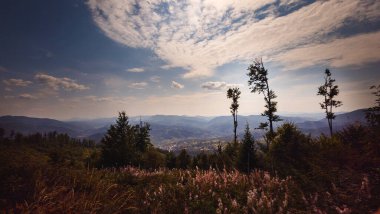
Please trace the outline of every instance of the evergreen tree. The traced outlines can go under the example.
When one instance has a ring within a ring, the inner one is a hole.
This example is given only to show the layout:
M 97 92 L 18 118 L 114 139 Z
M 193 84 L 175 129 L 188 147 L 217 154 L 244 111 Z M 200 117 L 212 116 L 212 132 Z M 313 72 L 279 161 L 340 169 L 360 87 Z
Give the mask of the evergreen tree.
M 177 158 L 177 167 L 181 169 L 186 169 L 190 166 L 191 162 L 191 159 L 190 154 L 189 156 L 187 152 L 184 148 L 180 153 Z
M 140 124 L 135 126 L 136 134 L 136 146 L 139 152 L 144 152 L 146 151 L 148 147 L 152 146 L 152 144 L 150 142 L 150 126 L 148 123 L 144 123 L 144 125 L 140 120 Z
M 176 165 L 177 159 L 175 155 L 171 150 L 166 156 L 166 167 L 170 169 L 176 168 Z
M 260 129 L 266 129 L 269 125 L 269 131 L 268 135 L 267 148 L 269 148 L 269 144 L 272 140 L 274 136 L 273 122 L 281 121 L 280 117 L 274 113 L 278 112 L 277 111 L 277 102 L 273 100 L 277 97 L 274 91 L 269 88 L 268 77 L 268 70 L 265 68 L 261 59 L 259 60 L 257 59 L 248 67 L 249 73 L 247 74 L 249 77 L 248 86 L 249 84 L 252 93 L 261 93 L 264 95 L 264 99 L 266 104 L 265 106 L 266 110 L 260 115 L 268 117 L 268 122 L 260 124 Z
M 227 98 L 232 99 L 232 102 L 230 108 L 233 117 L 234 129 L 234 143 L 238 142 L 237 141 L 237 128 L 238 124 L 237 117 L 238 106 L 239 108 L 238 100 L 240 97 L 241 92 L 240 92 L 239 88 L 229 88 L 227 91 Z
M 130 164 L 135 160 L 135 131 L 136 133 L 135 127 L 131 126 L 128 121 L 128 117 L 127 117 L 125 112 L 120 112 L 117 121 L 116 119 L 116 124 L 110 126 L 106 134 L 101 141 L 102 145 L 101 146 L 102 162 L 104 166 L 122 166 Z
M 371 89 L 375 89 L 375 91 L 371 93 L 374 95 L 375 95 L 376 99 L 375 102 L 375 106 L 368 108 L 366 112 L 366 118 L 371 127 L 380 127 L 380 85 L 376 86 L 374 85 L 369 88 Z
M 338 95 L 339 93 L 338 85 L 334 85 L 335 79 L 331 79 L 331 73 L 329 69 L 325 69 L 325 76 L 324 78 L 325 80 L 324 84 L 319 87 L 317 95 L 320 95 L 324 97 L 324 99 L 322 103 L 320 103 L 321 108 L 325 110 L 327 121 L 328 119 L 328 122 L 330 133 L 331 137 L 333 133 L 332 124 L 333 119 L 335 119 L 335 115 L 332 110 L 334 106 L 334 108 L 340 107 L 343 103 L 340 101 L 335 100 L 334 97 Z
M 254 167 L 256 163 L 256 157 L 255 142 L 253 136 L 250 131 L 249 125 L 247 122 L 242 144 L 240 148 L 238 167 L 241 171 L 249 173 L 250 172 L 251 172 Z

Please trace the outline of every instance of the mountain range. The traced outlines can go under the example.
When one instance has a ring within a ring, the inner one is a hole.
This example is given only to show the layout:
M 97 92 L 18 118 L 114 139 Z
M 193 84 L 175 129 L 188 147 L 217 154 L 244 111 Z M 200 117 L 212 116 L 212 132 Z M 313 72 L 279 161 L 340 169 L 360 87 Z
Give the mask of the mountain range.
M 204 117 L 198 116 L 155 115 L 153 116 L 129 117 L 131 124 L 137 124 L 141 121 L 151 124 L 151 139 L 153 144 L 157 146 L 164 147 L 174 142 L 192 142 L 210 140 L 215 143 L 215 139 L 222 139 L 228 141 L 232 139 L 233 131 L 233 121 L 231 116 Z M 78 120 L 62 121 L 45 118 L 36 118 L 21 116 L 0 116 L 0 127 L 4 129 L 7 135 L 12 131 L 28 134 L 38 132 L 43 133 L 55 131 L 61 133 L 66 133 L 72 137 L 79 138 L 88 138 L 99 142 L 106 132 L 110 125 L 114 123 L 117 118 L 106 118 L 87 120 Z M 326 119 L 315 118 L 302 116 L 295 116 L 281 116 L 283 121 L 275 123 L 275 128 L 285 122 L 293 122 L 302 132 L 316 136 L 322 133 L 328 134 L 328 125 Z M 338 114 L 333 122 L 334 131 L 340 130 L 350 123 L 365 123 L 365 109 L 360 109 L 352 112 Z M 265 122 L 267 118 L 257 115 L 251 115 L 247 116 L 238 116 L 238 127 L 237 132 L 241 138 L 246 124 L 248 123 L 256 139 L 260 138 L 264 132 L 256 129 L 260 122 Z

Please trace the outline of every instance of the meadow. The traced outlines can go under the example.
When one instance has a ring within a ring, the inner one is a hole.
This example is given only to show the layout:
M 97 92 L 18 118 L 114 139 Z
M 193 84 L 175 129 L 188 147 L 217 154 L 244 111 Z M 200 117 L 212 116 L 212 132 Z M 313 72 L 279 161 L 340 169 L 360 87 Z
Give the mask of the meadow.
M 184 170 L 177 167 L 170 169 L 164 165 L 153 168 L 145 168 L 136 166 L 114 167 L 102 168 L 99 164 L 101 148 L 87 141 L 79 141 L 62 134 L 36 135 L 23 136 L 19 134 L 11 138 L 3 138 L 1 142 L 0 163 L 1 186 L 0 193 L 0 206 L 3 213 L 371 213 L 377 211 L 380 198 L 379 147 L 377 143 L 378 135 L 367 128 L 360 126 L 353 126 L 332 138 L 323 136 L 306 143 L 298 150 L 302 152 L 296 156 L 286 149 L 289 145 L 272 150 L 282 161 L 272 159 L 270 155 L 259 157 L 262 162 L 249 173 L 245 173 L 234 168 L 211 167 L 202 170 L 193 160 Z

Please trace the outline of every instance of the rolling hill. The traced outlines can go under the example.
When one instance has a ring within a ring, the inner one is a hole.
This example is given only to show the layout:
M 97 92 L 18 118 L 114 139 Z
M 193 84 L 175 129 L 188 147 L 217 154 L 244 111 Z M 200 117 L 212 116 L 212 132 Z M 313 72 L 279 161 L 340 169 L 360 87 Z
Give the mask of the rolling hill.
M 199 140 L 223 139 L 228 140 L 232 139 L 232 116 L 202 117 L 179 116 L 173 115 L 155 115 L 153 116 L 145 116 L 141 117 L 141 121 L 148 122 L 151 126 L 151 138 L 153 143 L 157 146 L 175 142 L 192 142 Z M 11 130 L 25 134 L 40 132 L 50 132 L 55 131 L 61 133 L 66 133 L 73 137 L 80 138 L 88 138 L 99 142 L 106 132 L 109 127 L 117 118 L 105 118 L 89 120 L 62 121 L 44 118 L 35 118 L 20 116 L 2 116 L 0 119 L 0 127 L 4 129 L 9 136 Z M 310 120 L 310 117 L 283 116 L 281 122 L 275 123 L 275 128 L 285 122 L 293 122 L 304 132 L 316 136 L 322 133 L 328 133 L 328 127 L 326 119 L 318 120 Z M 361 109 L 352 112 L 339 114 L 333 122 L 335 132 L 350 123 L 365 123 L 365 111 Z M 256 138 L 261 138 L 263 131 L 254 129 L 261 122 L 265 122 L 267 118 L 257 115 L 250 115 L 248 116 L 238 116 L 239 125 L 237 131 L 242 136 L 246 122 L 249 124 Z M 136 124 L 140 122 L 140 117 L 130 117 L 131 124 Z

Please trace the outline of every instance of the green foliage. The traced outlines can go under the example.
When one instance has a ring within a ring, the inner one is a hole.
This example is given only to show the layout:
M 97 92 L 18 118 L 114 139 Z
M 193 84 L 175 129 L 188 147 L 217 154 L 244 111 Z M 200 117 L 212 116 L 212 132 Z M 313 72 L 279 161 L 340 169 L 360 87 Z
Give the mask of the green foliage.
M 211 167 L 210 163 L 210 159 L 209 155 L 202 151 L 202 152 L 196 155 L 193 159 L 193 168 L 195 168 L 197 167 L 202 170 L 206 170 L 210 168 Z
M 380 157 L 373 128 L 353 125 L 331 137 L 322 136 L 314 140 L 303 134 L 292 124 L 285 124 L 280 127 L 268 154 L 269 167 L 262 171 L 255 170 L 247 175 L 235 170 L 244 144 L 231 143 L 212 154 L 202 153 L 196 156 L 193 162 L 187 152 L 183 152 L 177 157 L 172 153 L 149 147 L 140 157 L 141 167 L 156 170 L 144 170 L 134 167 L 97 169 L 94 164 L 100 156 L 99 149 L 85 141 L 79 141 L 56 133 L 25 136 L 16 134 L 11 138 L 3 139 L 0 144 L 0 209 L 8 213 L 174 213 L 182 212 L 201 213 L 334 213 L 344 210 L 354 213 L 372 213 L 376 211 L 380 197 Z M 172 170 L 156 168 L 174 162 L 173 168 L 186 166 L 186 170 L 172 169 Z M 246 129 L 245 139 L 252 139 Z M 186 164 L 176 164 L 184 157 Z M 219 166 L 219 170 L 206 168 L 210 166 Z M 188 169 L 192 166 L 208 170 Z
M 248 123 L 247 122 L 242 144 L 240 147 L 240 151 L 239 155 L 238 166 L 239 170 L 243 171 L 244 172 L 249 173 L 253 170 L 256 165 L 257 160 L 256 155 L 255 142 L 250 130 Z
M 136 131 L 134 127 L 129 124 L 128 118 L 124 112 L 120 112 L 117 120 L 115 125 L 111 125 L 106 134 L 102 140 L 102 165 L 107 167 L 110 166 L 122 166 L 130 164 L 135 163 L 136 159 L 136 134 L 135 136 Z
M 330 131 L 330 132 L 331 137 L 333 133 L 332 128 L 332 120 L 335 119 L 335 115 L 332 110 L 332 108 L 336 108 L 342 106 L 342 102 L 334 99 L 339 93 L 338 85 L 334 85 L 335 79 L 332 79 L 330 70 L 326 68 L 325 72 L 325 76 L 324 78 L 325 80 L 324 84 L 319 87 L 317 95 L 320 95 L 324 97 L 324 100 L 320 104 L 321 108 L 325 110 L 326 116 L 328 123 Z
M 172 152 L 170 152 L 166 154 L 166 167 L 169 169 L 177 168 L 176 167 L 177 160 L 175 154 Z
M 295 125 L 290 123 L 285 123 L 277 129 L 277 134 L 270 148 L 269 153 L 273 165 L 278 171 L 282 175 L 286 175 L 291 174 L 291 169 L 304 170 L 308 170 L 309 166 L 307 164 L 303 159 L 308 158 L 309 152 L 306 147 L 310 144 L 311 140 L 310 137 L 306 136 L 301 132 L 297 129 Z
M 147 169 L 155 169 L 166 166 L 166 159 L 165 154 L 162 153 L 158 150 L 152 147 L 142 153 L 142 157 L 139 166 L 144 168 Z
M 0 177 L 2 178 L 0 182 L 0 209 L 5 208 L 9 208 L 16 203 L 21 203 L 34 197 L 34 191 L 40 180 L 45 175 L 41 175 L 45 170 L 65 168 L 83 170 L 89 167 L 94 167 L 97 161 L 97 156 L 98 150 L 91 141 L 85 140 L 79 140 L 70 138 L 65 134 L 59 134 L 54 132 L 52 133 L 42 134 L 38 133 L 26 136 L 18 133 L 14 134 L 12 138 L 5 138 L 0 141 L 0 170 Z
M 376 86 L 374 85 L 370 87 L 370 89 L 374 89 L 376 90 L 371 93 L 376 97 L 375 104 L 375 106 L 368 108 L 366 113 L 366 117 L 367 121 L 372 127 L 377 127 L 379 130 L 380 124 L 380 85 Z
M 177 158 L 177 165 L 176 163 L 177 168 L 184 169 L 186 169 L 190 167 L 191 161 L 191 157 L 190 157 L 185 149 L 182 149 L 180 153 Z
M 218 166 L 218 169 L 224 169 L 231 170 L 235 168 L 237 164 L 239 152 L 239 143 L 231 142 L 233 143 L 228 143 L 225 147 L 222 153 L 220 153 L 218 158 L 221 160 L 222 163 L 223 164 Z
M 149 136 L 150 127 L 147 123 L 133 126 L 129 124 L 128 118 L 124 112 L 120 112 L 116 124 L 110 126 L 106 134 L 102 140 L 102 158 L 101 165 L 104 167 L 119 167 L 127 165 L 144 166 L 150 168 L 154 166 L 162 166 L 162 162 L 163 158 L 161 158 L 162 154 L 158 154 L 156 150 L 150 149 L 153 145 L 150 142 L 150 134 Z M 147 158 L 152 158 L 152 164 L 148 163 Z
M 150 142 L 150 135 L 149 133 L 150 129 L 150 125 L 146 123 L 143 125 L 140 121 L 140 125 L 137 125 L 136 128 L 137 133 L 135 134 L 137 135 L 136 140 L 136 144 L 137 150 L 141 152 L 145 152 L 148 148 L 152 146 L 152 145 Z

